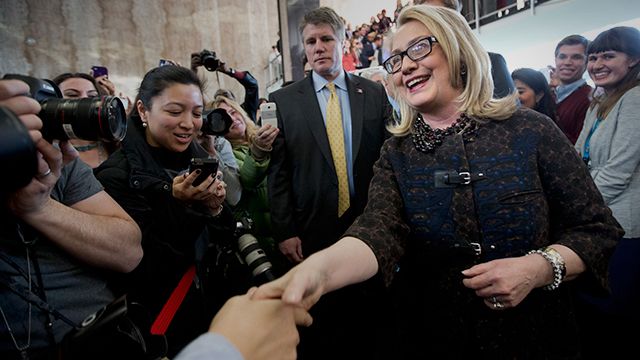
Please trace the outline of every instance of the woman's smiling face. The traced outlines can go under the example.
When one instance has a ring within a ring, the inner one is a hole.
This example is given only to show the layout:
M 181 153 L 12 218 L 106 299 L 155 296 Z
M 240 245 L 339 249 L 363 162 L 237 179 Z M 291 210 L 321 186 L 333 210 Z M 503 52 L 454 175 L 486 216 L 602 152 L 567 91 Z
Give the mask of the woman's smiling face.
M 176 152 L 181 152 L 186 150 L 195 138 L 202 125 L 203 97 L 199 87 L 195 85 L 189 85 L 177 83 L 168 87 L 158 95 L 151 99 L 151 108 L 146 110 L 140 100 L 137 105 L 143 121 L 147 123 L 146 138 L 150 146 L 161 147 Z
M 444 53 L 438 43 L 441 39 L 433 43 L 431 53 L 422 59 L 413 62 L 407 55 L 403 56 L 401 69 L 392 75 L 392 79 L 400 95 L 404 97 L 409 105 L 421 113 L 436 112 L 453 102 L 461 91 L 452 87 L 449 71 L 449 65 Z M 401 26 L 393 37 L 392 54 L 399 54 L 426 37 L 433 35 L 420 21 L 412 20 Z

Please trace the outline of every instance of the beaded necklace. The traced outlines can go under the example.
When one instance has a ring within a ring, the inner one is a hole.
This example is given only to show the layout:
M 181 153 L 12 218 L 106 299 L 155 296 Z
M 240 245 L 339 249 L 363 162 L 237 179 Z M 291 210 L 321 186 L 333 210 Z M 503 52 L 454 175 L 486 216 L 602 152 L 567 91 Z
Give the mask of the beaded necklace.
M 447 136 L 457 133 L 462 133 L 465 142 L 473 141 L 478 126 L 477 122 L 468 117 L 466 114 L 462 113 L 458 119 L 450 126 L 444 129 L 433 129 L 425 122 L 419 113 L 413 124 L 412 139 L 415 147 L 420 151 L 426 153 L 433 152 L 437 147 L 441 145 Z

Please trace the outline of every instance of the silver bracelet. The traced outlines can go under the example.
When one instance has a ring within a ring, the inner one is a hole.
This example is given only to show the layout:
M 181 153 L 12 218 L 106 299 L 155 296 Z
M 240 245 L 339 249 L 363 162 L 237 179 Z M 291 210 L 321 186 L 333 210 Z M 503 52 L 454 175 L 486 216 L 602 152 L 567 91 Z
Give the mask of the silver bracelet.
M 527 255 L 532 254 L 538 254 L 542 256 L 552 267 L 553 271 L 553 281 L 549 284 L 543 287 L 543 290 L 554 290 L 558 288 L 562 282 L 566 274 L 566 268 L 564 260 L 559 252 L 552 248 L 547 247 L 542 250 L 533 250 L 528 252 Z

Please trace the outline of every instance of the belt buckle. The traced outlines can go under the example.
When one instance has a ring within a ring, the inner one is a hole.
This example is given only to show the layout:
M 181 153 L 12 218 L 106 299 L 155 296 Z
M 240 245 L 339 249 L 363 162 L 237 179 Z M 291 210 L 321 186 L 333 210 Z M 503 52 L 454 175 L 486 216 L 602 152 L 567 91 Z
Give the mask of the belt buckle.
M 462 177 L 461 178 L 461 182 L 459 182 L 463 185 L 467 185 L 471 183 L 471 176 L 470 172 L 466 171 L 462 171 L 464 172 L 459 172 L 458 176 Z
M 471 242 L 470 244 L 473 249 L 476 256 L 479 256 L 482 252 L 482 248 L 480 243 L 475 242 Z

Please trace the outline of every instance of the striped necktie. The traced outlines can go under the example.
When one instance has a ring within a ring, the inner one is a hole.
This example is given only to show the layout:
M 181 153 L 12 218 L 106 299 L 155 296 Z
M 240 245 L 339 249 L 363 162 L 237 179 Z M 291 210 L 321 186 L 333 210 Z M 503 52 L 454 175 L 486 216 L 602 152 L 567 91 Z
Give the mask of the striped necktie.
M 326 129 L 331 149 L 332 156 L 338 180 L 338 216 L 342 216 L 350 205 L 350 199 L 346 160 L 345 154 L 344 135 L 341 111 L 340 103 L 333 83 L 329 83 L 325 86 L 330 90 L 330 96 L 327 104 L 326 113 Z

